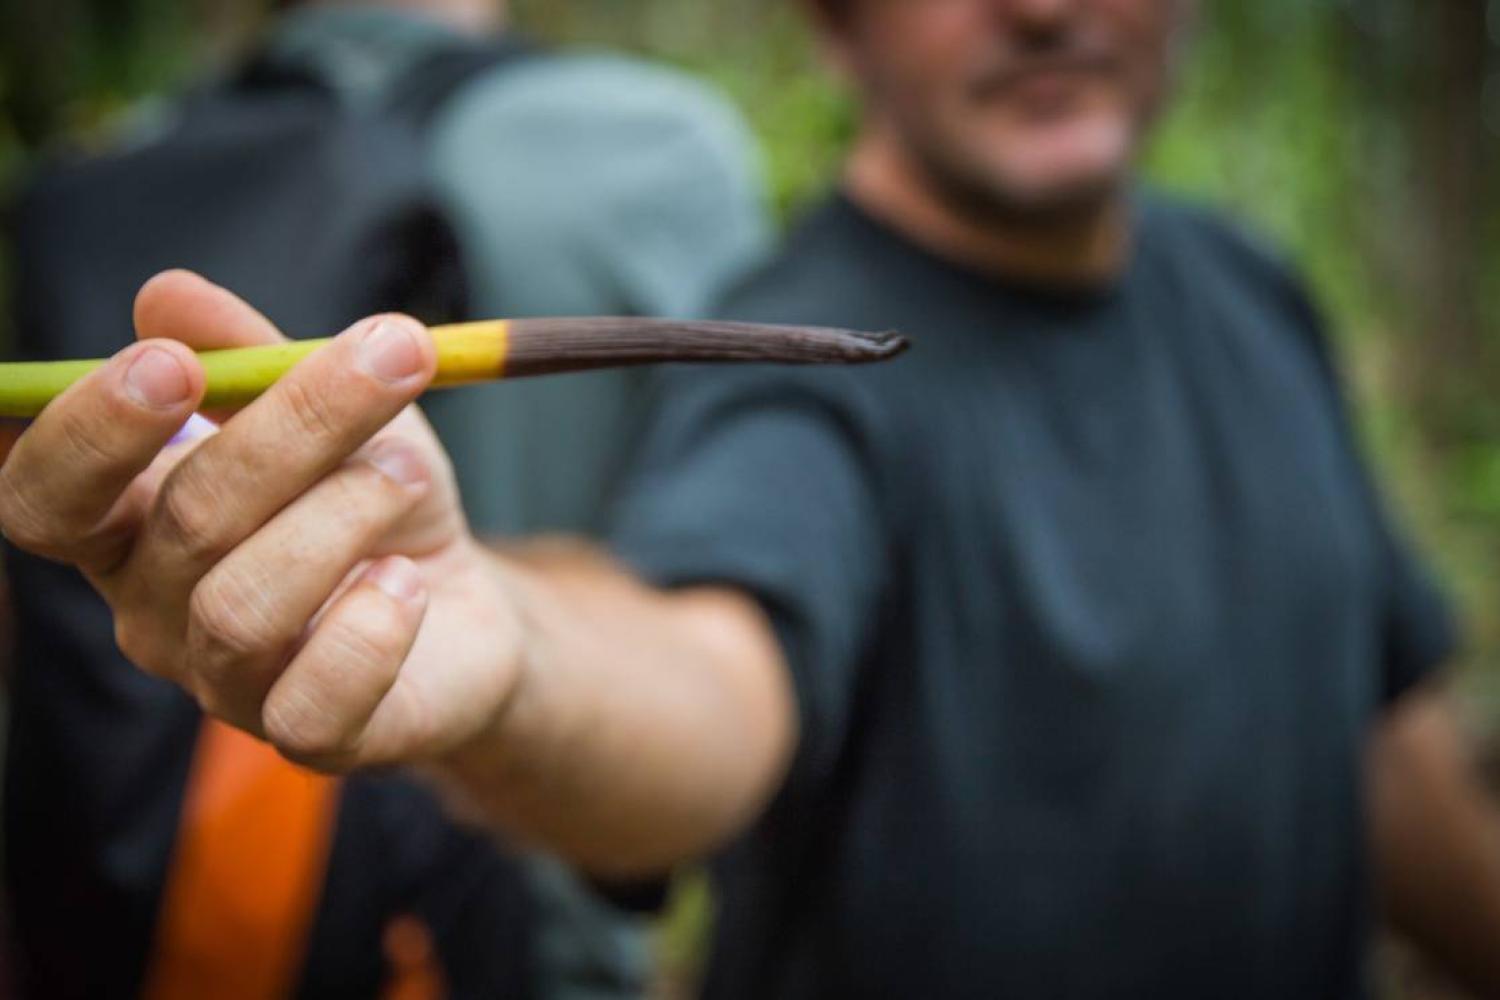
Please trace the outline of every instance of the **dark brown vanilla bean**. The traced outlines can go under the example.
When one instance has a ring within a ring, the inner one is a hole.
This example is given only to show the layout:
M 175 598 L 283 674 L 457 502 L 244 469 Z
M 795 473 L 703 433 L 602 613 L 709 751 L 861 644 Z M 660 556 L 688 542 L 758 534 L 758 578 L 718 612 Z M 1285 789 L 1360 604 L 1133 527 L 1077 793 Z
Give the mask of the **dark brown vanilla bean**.
M 849 364 L 879 361 L 896 356 L 909 346 L 905 338 L 894 332 L 870 333 L 831 328 L 706 321 L 671 321 L 617 317 L 583 317 L 511 320 L 504 376 L 521 377 L 582 370 L 672 362 L 760 362 L 790 364 Z

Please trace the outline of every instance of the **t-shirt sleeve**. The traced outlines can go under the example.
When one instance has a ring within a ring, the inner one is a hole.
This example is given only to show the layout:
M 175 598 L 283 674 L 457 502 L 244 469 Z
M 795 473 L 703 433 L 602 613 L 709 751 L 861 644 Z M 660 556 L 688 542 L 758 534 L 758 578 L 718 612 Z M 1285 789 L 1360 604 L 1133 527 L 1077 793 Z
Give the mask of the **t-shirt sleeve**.
M 634 474 L 616 510 L 611 536 L 614 553 L 645 579 L 663 588 L 715 583 L 740 588 L 760 601 L 775 629 L 793 681 L 799 712 L 800 742 L 786 789 L 816 788 L 827 775 L 847 734 L 861 648 L 888 571 L 887 544 L 870 468 L 853 425 L 828 399 L 787 386 L 689 370 L 672 378 L 662 394 Z
M 1306 289 L 1287 271 L 1280 276 L 1293 311 L 1329 387 L 1329 398 L 1346 444 L 1353 475 L 1358 478 L 1376 540 L 1381 600 L 1381 694 L 1383 703 L 1390 704 L 1441 668 L 1458 650 L 1461 632 L 1448 600 L 1434 576 L 1406 538 L 1376 482 L 1362 448 L 1322 316 Z
M 1392 703 L 1433 673 L 1455 654 L 1459 646 L 1459 629 L 1449 604 L 1434 579 L 1387 524 L 1382 523 L 1388 548 L 1387 604 L 1384 620 L 1383 702 Z

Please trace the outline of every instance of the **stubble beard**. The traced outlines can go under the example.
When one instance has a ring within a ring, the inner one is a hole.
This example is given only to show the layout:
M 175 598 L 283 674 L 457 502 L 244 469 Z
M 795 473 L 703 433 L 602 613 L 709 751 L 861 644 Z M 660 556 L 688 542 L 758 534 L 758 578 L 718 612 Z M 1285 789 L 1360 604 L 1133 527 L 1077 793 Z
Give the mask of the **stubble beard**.
M 934 196 L 954 212 L 980 225 L 1013 230 L 1057 231 L 1089 225 L 1114 208 L 1128 189 L 1133 173 L 1133 162 L 1123 163 L 1118 170 L 1040 191 L 1028 190 L 937 137 L 909 132 L 904 143 L 914 166 Z

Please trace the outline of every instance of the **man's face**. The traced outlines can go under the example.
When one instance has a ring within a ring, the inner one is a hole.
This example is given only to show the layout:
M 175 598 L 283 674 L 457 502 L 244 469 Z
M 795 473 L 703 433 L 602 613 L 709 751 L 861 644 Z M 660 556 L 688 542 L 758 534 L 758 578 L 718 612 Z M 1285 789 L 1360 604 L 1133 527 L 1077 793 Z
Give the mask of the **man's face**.
M 842 0 L 846 11 L 835 32 L 835 44 L 863 90 L 873 125 L 888 128 L 946 196 L 960 200 L 966 209 L 1000 215 L 1044 218 L 1090 208 L 1118 189 L 1167 86 L 1175 40 L 1188 0 Z

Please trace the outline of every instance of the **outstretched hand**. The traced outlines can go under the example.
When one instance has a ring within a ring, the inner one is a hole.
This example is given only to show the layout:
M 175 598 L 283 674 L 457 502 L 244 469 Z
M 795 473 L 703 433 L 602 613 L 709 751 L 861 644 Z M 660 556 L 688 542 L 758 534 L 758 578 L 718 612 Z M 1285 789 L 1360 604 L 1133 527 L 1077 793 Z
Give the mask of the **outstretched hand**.
M 518 628 L 500 570 L 468 533 L 446 456 L 412 402 L 432 379 L 436 354 L 425 328 L 405 316 L 378 316 L 357 323 L 205 439 L 169 445 L 202 400 L 205 376 L 192 350 L 265 344 L 282 338 L 265 318 L 227 291 L 186 272 L 168 272 L 145 285 L 136 303 L 137 342 L 57 399 L 15 442 L 0 468 L 0 529 L 20 548 L 77 566 L 111 605 L 121 650 L 141 669 L 184 686 L 209 713 L 272 742 L 291 758 L 329 770 L 439 756 L 476 733 L 500 711 L 514 682 Z

